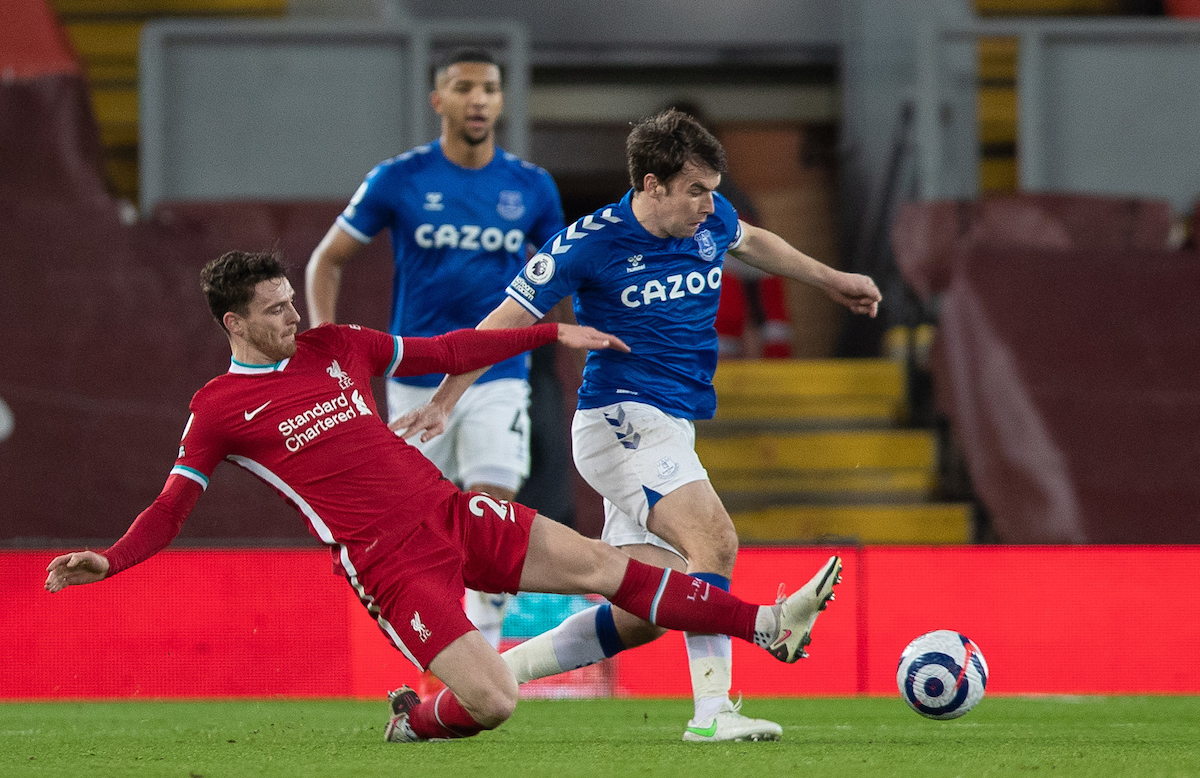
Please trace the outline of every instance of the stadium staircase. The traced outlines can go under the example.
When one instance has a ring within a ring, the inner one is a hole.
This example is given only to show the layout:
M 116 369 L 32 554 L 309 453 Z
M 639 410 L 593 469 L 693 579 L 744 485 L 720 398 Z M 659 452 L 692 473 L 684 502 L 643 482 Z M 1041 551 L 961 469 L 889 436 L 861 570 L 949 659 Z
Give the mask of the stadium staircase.
M 697 450 L 744 543 L 952 544 L 972 541 L 972 505 L 939 501 L 939 450 L 935 431 L 905 428 L 909 416 L 904 362 L 881 359 L 833 359 L 829 360 L 723 360 L 714 381 L 718 396 L 717 417 L 697 424 Z
M 94 111 L 100 129 L 107 182 L 112 194 L 137 203 L 138 165 L 138 48 L 141 29 L 147 21 L 164 18 L 221 18 L 280 17 L 286 15 L 288 0 L 51 0 L 51 4 L 84 66 Z
M 981 155 L 979 178 L 981 191 L 985 193 L 1009 193 L 1018 191 L 1017 170 L 1017 98 L 1016 73 L 1018 42 L 1016 38 L 982 38 L 978 48 L 978 112 Z M 1042 16 L 1098 16 L 1120 14 L 1122 0 L 974 0 L 975 11 L 981 17 Z

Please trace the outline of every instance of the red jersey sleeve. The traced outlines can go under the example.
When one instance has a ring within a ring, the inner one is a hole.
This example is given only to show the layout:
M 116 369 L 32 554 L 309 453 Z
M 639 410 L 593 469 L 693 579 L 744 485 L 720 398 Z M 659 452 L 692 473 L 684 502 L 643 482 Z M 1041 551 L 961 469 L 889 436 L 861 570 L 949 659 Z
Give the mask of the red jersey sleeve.
M 461 374 L 487 366 L 546 344 L 556 342 L 558 337 L 558 324 L 545 323 L 522 328 L 485 330 L 467 329 L 457 330 L 431 338 L 403 338 L 401 361 L 394 370 L 395 375 L 419 375 L 433 373 Z
M 306 331 L 306 336 L 320 340 L 328 348 L 360 369 L 364 369 L 372 376 L 391 377 L 403 356 L 403 343 L 400 337 L 358 325 L 340 325 L 327 323 Z

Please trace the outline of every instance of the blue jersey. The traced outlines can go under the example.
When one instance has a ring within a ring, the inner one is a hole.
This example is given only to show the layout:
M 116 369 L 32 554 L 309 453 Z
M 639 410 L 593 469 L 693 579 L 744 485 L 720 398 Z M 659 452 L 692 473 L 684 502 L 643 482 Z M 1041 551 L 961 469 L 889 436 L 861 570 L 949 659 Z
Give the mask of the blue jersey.
M 395 265 L 390 333 L 405 336 L 435 336 L 454 329 L 474 327 L 504 299 L 505 286 L 527 261 L 527 244 L 540 245 L 563 227 L 564 219 L 558 191 L 548 172 L 498 148 L 491 163 L 477 170 L 460 167 L 446 158 L 437 140 L 380 163 L 369 173 L 336 223 L 359 242 L 369 242 L 380 230 L 390 227 Z M 518 355 L 491 368 L 480 380 L 528 376 L 528 355 Z M 442 375 L 404 377 L 403 383 L 436 387 Z
M 563 297 L 575 294 L 574 311 L 579 322 L 619 336 L 632 348 L 630 355 L 609 350 L 589 351 L 579 396 L 579 408 L 593 408 L 628 400 L 650 404 L 672 415 L 690 419 L 712 418 L 717 404 L 711 381 L 717 364 L 717 337 L 714 325 L 718 304 L 725 251 L 740 244 L 742 234 L 736 211 L 722 196 L 714 194 L 715 211 L 690 238 L 659 238 L 646 231 L 633 215 L 630 192 L 620 201 L 574 223 L 550 240 L 513 280 L 506 293 L 540 319 Z

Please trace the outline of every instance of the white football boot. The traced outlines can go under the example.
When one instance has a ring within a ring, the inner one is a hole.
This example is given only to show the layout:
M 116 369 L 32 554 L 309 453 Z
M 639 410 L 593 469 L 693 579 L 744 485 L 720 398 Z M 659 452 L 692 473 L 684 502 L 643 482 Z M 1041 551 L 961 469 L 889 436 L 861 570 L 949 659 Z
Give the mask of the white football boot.
M 781 594 L 776 604 L 779 627 L 777 637 L 765 648 L 771 655 L 784 662 L 793 663 L 808 655 L 804 648 L 811 643 L 811 631 L 819 614 L 834 598 L 833 586 L 841 581 L 842 562 L 836 554 L 829 559 L 810 581 L 786 599 Z
M 397 743 L 408 742 L 421 742 L 425 740 L 414 733 L 408 722 L 409 712 L 420 703 L 420 698 L 411 687 L 405 685 L 388 693 L 389 704 L 392 714 L 385 730 L 385 741 Z
M 750 718 L 740 714 L 741 701 L 740 697 L 736 703 L 727 701 L 712 719 L 700 722 L 693 719 L 688 722 L 682 740 L 688 742 L 770 741 L 781 740 L 782 728 L 779 724 L 767 720 Z

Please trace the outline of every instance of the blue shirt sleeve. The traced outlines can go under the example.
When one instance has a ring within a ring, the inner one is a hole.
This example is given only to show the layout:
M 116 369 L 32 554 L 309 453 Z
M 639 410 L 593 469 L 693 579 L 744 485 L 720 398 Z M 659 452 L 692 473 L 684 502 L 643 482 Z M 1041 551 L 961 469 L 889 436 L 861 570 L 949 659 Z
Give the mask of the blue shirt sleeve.
M 554 253 L 555 239 L 565 231 L 561 231 L 550 238 L 537 254 L 532 257 L 506 290 L 506 294 L 515 300 L 536 317 L 542 318 L 562 299 L 572 294 L 588 278 L 587 253 L 582 247 L 576 247 L 575 251 Z
M 383 184 L 389 166 L 386 162 L 378 165 L 369 172 L 366 178 L 356 191 L 347 206 L 337 219 L 337 224 L 360 242 L 367 243 L 392 221 L 392 207 L 384 195 L 386 188 Z
M 565 228 L 565 219 L 559 191 L 551 176 L 543 170 L 539 176 L 539 190 L 536 201 L 542 205 L 539 217 L 526 236 L 528 243 L 538 246 L 544 245 L 556 234 Z
M 730 202 L 718 192 L 714 192 L 714 214 L 719 220 L 727 238 L 721 248 L 722 252 L 735 247 L 741 242 L 742 236 L 741 224 L 736 210 Z

